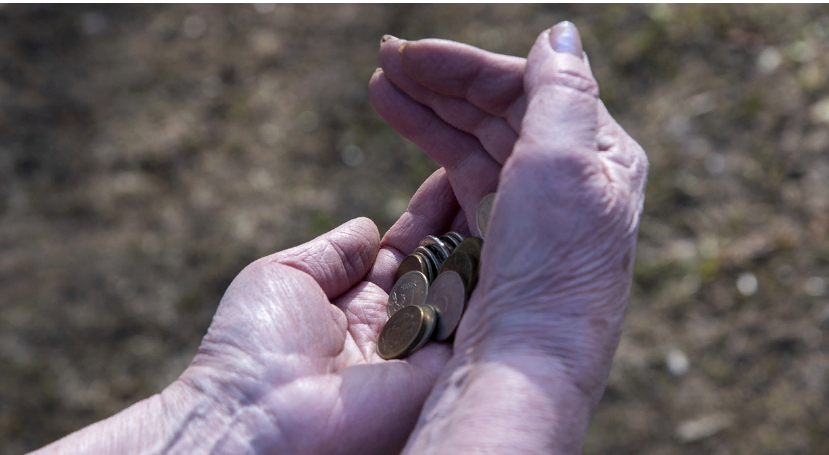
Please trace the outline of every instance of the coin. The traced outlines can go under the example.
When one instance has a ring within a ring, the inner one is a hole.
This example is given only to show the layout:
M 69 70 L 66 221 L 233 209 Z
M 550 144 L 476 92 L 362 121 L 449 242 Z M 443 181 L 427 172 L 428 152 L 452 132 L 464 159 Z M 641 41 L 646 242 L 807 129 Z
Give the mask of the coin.
M 436 275 L 436 271 L 430 261 L 425 258 L 422 254 L 414 253 L 405 257 L 396 271 L 395 282 L 396 282 L 406 273 L 412 271 L 418 271 L 424 274 L 430 282 L 433 280 Z
M 436 310 L 430 306 L 407 306 L 398 311 L 390 318 L 381 331 L 377 343 L 377 352 L 380 357 L 387 360 L 404 357 L 417 350 L 428 340 L 436 325 Z
M 460 275 L 468 292 L 470 291 L 476 280 L 474 275 L 477 273 L 476 263 L 472 260 L 467 252 L 458 250 L 455 250 L 442 264 L 438 276 L 439 277 L 447 271 L 454 271 Z M 430 293 L 432 292 L 430 288 Z
M 446 236 L 454 238 L 456 240 L 456 244 L 460 244 L 464 239 L 464 238 L 460 233 L 453 231 L 451 231 L 445 234 Z
M 483 197 L 479 203 L 476 214 L 477 227 L 481 238 L 485 238 L 486 231 L 488 226 L 492 208 L 496 194 L 497 193 L 490 193 Z
M 433 251 L 423 246 L 419 246 L 414 250 L 413 254 L 420 254 L 429 261 L 432 266 L 433 273 L 428 277 L 430 282 L 435 278 L 442 262 Z
M 435 248 L 431 248 L 434 252 L 437 248 L 437 253 L 442 256 L 441 261 L 447 257 L 451 254 L 451 249 L 442 241 L 437 237 L 431 235 L 427 235 L 420 241 L 419 246 L 423 246 L 428 247 L 432 246 Z
M 464 312 L 467 298 L 467 291 L 461 275 L 452 270 L 440 273 L 432 285 L 427 296 L 426 304 L 434 307 L 437 312 L 437 321 L 433 338 L 439 342 L 448 339 L 455 330 Z
M 390 317 L 404 307 L 414 305 L 423 305 L 425 301 L 428 290 L 428 283 L 427 278 L 422 272 L 416 271 L 411 271 L 406 273 L 395 283 L 389 295 L 387 311 Z
M 483 244 L 482 239 L 475 237 L 469 237 L 460 243 L 458 247 L 452 252 L 462 252 L 467 254 L 473 263 L 473 271 L 471 275 L 472 279 L 470 283 L 468 283 L 468 292 L 471 293 L 474 289 L 477 283 L 479 274 L 481 253 Z
M 437 237 L 442 241 L 443 241 L 446 246 L 451 250 L 455 250 L 453 249 L 460 243 L 454 237 L 447 235 L 449 234 L 444 234 L 444 235 Z

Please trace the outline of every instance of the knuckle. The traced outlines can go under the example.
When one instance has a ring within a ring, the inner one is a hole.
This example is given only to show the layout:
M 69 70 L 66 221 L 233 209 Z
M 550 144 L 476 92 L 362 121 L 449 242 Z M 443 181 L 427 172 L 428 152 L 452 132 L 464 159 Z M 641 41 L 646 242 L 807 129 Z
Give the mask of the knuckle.
M 548 84 L 563 88 L 587 95 L 593 98 L 598 98 L 599 92 L 598 84 L 594 77 L 585 70 L 578 68 L 568 68 L 559 68 L 546 72 L 542 78 L 542 85 Z

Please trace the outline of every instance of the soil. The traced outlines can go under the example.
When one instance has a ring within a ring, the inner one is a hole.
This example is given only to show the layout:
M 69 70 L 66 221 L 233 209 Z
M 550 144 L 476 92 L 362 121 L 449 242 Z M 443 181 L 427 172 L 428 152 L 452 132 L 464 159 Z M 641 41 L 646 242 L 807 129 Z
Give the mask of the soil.
M 0 436 L 0 453 L 21 453 L 41 446 L 162 390 L 187 367 L 229 281 L 251 260 L 307 240 L 355 216 L 370 216 L 384 232 L 402 212 L 416 187 L 437 166 L 383 123 L 368 101 L 366 85 L 376 66 L 379 38 L 386 33 L 409 39 L 441 37 L 512 55 L 525 55 L 539 32 L 566 18 L 578 26 L 609 110 L 649 154 L 651 170 L 626 327 L 605 394 L 586 437 L 585 454 L 829 454 L 829 30 L 829 8 L 821 5 L 585 6 L 329 5 L 0 6 Z

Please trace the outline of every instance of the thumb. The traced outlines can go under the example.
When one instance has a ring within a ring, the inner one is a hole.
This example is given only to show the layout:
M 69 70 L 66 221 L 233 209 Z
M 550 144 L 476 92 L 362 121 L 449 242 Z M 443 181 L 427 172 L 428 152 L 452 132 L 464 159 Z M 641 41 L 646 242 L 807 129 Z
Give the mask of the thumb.
M 521 138 L 527 152 L 542 152 L 548 154 L 567 156 L 576 153 L 595 153 L 597 149 L 596 137 L 598 110 L 598 87 L 590 69 L 583 56 L 581 40 L 576 27 L 567 20 L 539 35 L 528 57 L 524 79 L 525 91 L 528 101 L 528 107 L 522 123 Z M 542 150 L 534 150 L 533 143 L 540 145 Z

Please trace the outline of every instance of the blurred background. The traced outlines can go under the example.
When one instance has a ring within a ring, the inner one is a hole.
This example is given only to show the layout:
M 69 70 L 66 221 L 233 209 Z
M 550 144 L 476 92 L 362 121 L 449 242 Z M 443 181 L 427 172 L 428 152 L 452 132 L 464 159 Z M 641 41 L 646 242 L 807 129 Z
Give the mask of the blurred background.
M 525 56 L 538 33 L 566 18 L 578 25 L 608 109 L 650 155 L 651 171 L 626 327 L 603 400 L 588 433 L 585 454 L 829 454 L 829 7 L 817 6 L 471 6 L 291 5 L 0 6 L 0 453 L 13 454 L 37 448 L 163 389 L 187 367 L 228 283 L 251 260 L 307 240 L 356 216 L 370 216 L 384 232 L 402 212 L 414 190 L 437 166 L 383 123 L 368 101 L 366 85 L 376 66 L 380 36 L 387 33 L 409 39 L 440 37 L 469 43 L 492 51 Z

